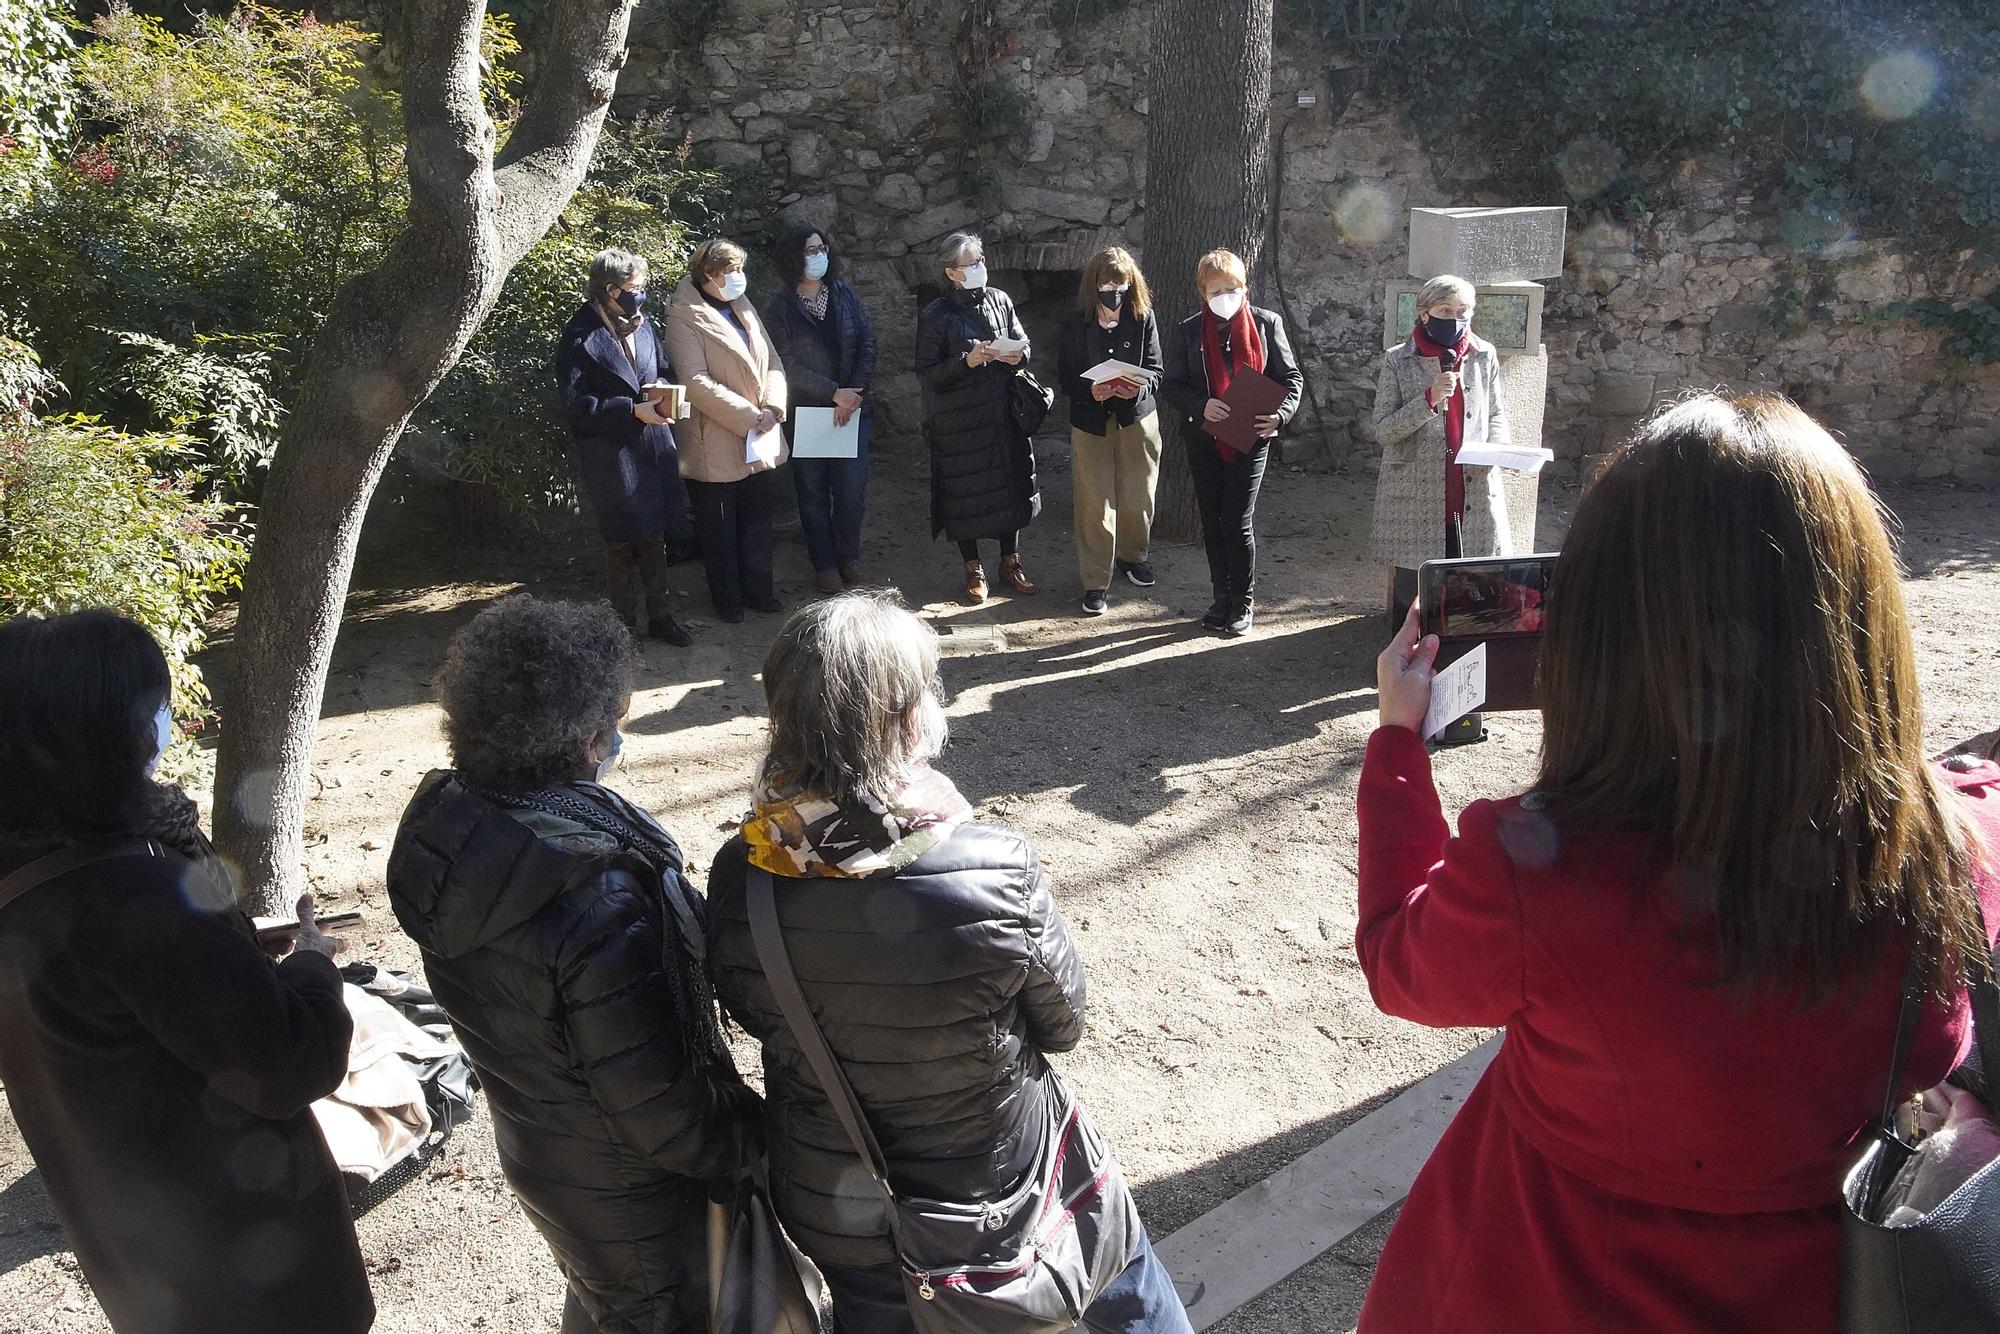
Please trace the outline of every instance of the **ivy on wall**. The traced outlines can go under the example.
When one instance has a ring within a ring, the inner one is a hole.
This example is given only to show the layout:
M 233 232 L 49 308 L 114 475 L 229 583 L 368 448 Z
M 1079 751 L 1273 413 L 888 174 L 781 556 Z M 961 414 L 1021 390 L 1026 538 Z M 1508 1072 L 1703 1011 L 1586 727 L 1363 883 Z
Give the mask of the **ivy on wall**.
M 1690 154 L 1733 151 L 1745 171 L 1745 186 L 1774 207 L 1780 241 L 1801 271 L 1852 238 L 1890 237 L 1911 254 L 2000 262 L 2000 7 L 1987 0 L 1674 0 L 1471 0 L 1411 5 L 1371 0 L 1280 0 L 1279 40 L 1312 40 L 1368 59 L 1376 93 L 1406 108 L 1427 148 L 1470 143 L 1490 163 L 1489 185 L 1527 197 L 1552 197 L 1633 217 L 1677 205 L 1672 173 Z M 1982 296 L 1966 307 L 1899 311 L 1949 329 L 1948 349 L 1972 362 L 2000 362 L 2000 313 Z

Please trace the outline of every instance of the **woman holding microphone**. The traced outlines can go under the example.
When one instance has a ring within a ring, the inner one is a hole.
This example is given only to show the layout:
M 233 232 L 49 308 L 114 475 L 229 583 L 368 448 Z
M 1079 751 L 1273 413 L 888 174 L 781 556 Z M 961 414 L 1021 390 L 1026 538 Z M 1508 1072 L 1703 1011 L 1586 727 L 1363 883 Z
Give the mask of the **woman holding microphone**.
M 1499 470 L 1484 466 L 1463 467 L 1454 460 L 1463 445 L 1506 444 L 1510 437 L 1497 389 L 1498 357 L 1493 346 L 1469 331 L 1477 294 L 1471 282 L 1443 274 L 1428 281 L 1419 293 L 1416 324 L 1407 340 L 1386 354 L 1379 375 L 1373 419 L 1382 459 L 1373 514 L 1372 550 L 1386 568 L 1387 607 L 1396 625 L 1416 594 L 1416 570 L 1427 559 L 1513 555 Z

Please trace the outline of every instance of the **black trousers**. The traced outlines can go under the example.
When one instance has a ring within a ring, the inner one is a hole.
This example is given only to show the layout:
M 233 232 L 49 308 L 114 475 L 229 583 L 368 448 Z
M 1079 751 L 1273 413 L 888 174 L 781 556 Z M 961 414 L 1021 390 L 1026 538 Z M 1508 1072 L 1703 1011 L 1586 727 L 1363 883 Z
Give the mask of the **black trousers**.
M 686 484 L 712 602 L 718 615 L 740 614 L 747 607 L 775 602 L 772 554 L 772 520 L 782 498 L 791 495 L 790 480 L 781 476 L 781 470 L 764 470 L 736 482 L 716 483 L 688 480 Z
M 1205 436 L 1186 445 L 1216 607 L 1235 614 L 1248 609 L 1254 599 L 1256 550 L 1253 513 L 1271 448 L 1269 440 L 1261 443 L 1253 452 L 1224 460 L 1215 443 Z

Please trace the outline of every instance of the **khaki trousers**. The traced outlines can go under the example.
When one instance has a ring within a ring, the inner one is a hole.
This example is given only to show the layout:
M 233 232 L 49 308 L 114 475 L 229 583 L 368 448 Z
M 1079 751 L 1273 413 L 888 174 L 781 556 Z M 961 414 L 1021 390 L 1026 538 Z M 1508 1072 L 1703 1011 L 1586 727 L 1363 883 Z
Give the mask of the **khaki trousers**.
M 1106 435 L 1095 435 L 1072 427 L 1072 468 L 1075 536 L 1081 585 L 1086 590 L 1108 588 L 1114 573 L 1114 560 L 1132 563 L 1148 557 L 1162 450 L 1157 411 L 1128 426 L 1111 421 Z

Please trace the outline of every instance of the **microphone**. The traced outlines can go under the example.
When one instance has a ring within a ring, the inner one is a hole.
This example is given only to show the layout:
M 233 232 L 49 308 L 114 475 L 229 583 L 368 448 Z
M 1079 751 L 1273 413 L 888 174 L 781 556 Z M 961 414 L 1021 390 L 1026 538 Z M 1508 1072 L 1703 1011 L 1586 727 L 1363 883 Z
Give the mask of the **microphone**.
M 1440 355 L 1440 369 L 1447 372 L 1454 371 L 1459 361 L 1459 355 L 1455 347 L 1442 348 Z

